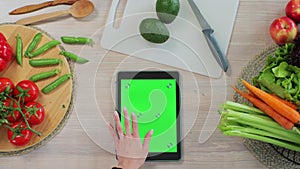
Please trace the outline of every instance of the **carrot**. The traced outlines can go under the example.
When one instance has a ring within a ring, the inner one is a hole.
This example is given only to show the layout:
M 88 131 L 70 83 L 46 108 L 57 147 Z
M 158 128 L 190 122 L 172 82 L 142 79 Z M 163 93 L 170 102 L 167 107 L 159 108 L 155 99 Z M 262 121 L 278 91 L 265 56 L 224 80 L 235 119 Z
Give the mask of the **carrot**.
M 278 96 L 274 94 L 272 94 L 270 95 L 278 99 L 279 100 L 293 109 L 296 110 L 298 109 L 298 106 L 297 105 L 292 103 L 287 100 L 283 99 Z
M 244 80 L 242 80 L 243 85 L 249 90 L 256 96 L 267 104 L 280 114 L 288 119 L 295 124 L 295 123 L 299 122 L 300 116 L 298 112 L 287 105 L 283 103 L 279 100 L 273 97 L 269 94 L 258 88 L 250 84 Z
M 298 108 L 298 106 L 297 105 L 292 103 L 293 102 L 289 102 L 288 100 L 283 99 L 277 95 L 276 94 L 272 94 L 270 95 L 276 98 L 285 104 L 291 107 L 292 109 L 297 110 Z M 252 96 L 257 98 L 251 91 L 247 90 L 247 94 L 251 95 Z
M 252 96 L 255 97 L 255 96 L 251 91 L 247 90 L 247 94 Z
M 255 106 L 264 112 L 279 124 L 286 129 L 289 130 L 293 129 L 294 125 L 291 121 L 281 115 L 268 105 L 262 101 L 256 98 L 249 94 L 245 93 L 244 93 L 238 89 L 232 86 L 231 86 L 236 92 L 249 101 Z

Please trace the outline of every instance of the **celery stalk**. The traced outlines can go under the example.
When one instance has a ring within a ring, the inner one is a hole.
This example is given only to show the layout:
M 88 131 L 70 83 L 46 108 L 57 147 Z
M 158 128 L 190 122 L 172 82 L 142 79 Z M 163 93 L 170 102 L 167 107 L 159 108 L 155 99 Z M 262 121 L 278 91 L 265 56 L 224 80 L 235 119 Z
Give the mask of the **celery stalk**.
M 262 136 L 254 134 L 245 133 L 238 131 L 227 131 L 223 132 L 224 135 L 233 136 L 239 136 L 241 137 L 253 139 L 269 143 L 283 147 L 289 149 L 300 152 L 300 145 L 292 144 L 288 142 L 283 141 L 275 139 Z
M 282 128 L 279 124 L 272 120 L 268 120 L 260 118 L 254 115 L 244 113 L 236 112 L 238 111 L 227 110 L 228 112 L 227 116 L 235 117 L 240 119 L 244 119 L 248 121 L 253 123 L 257 123 L 280 129 Z
M 269 143 L 289 149 L 296 151 L 300 151 L 300 143 L 299 145 L 300 136 L 298 128 L 294 127 L 294 130 L 287 130 L 281 126 L 271 118 L 265 115 L 259 111 L 256 111 L 255 108 L 242 104 L 236 103 L 230 101 L 226 101 L 224 105 L 222 105 L 223 110 L 219 112 L 222 116 L 220 125 L 218 126 L 221 131 L 224 135 L 232 136 L 236 136 L 253 139 Z
M 285 129 L 280 125 L 272 119 L 268 117 L 261 116 L 252 114 L 248 114 L 235 111 L 231 110 L 227 110 L 226 114 L 230 117 L 234 117 L 238 119 L 239 122 L 242 122 L 242 120 L 246 121 L 248 124 L 253 125 L 254 128 L 256 126 L 254 125 L 267 126 L 271 128 L 280 130 L 287 133 L 299 135 L 300 136 L 298 132 L 296 130 L 298 129 L 294 128 L 293 130 L 287 130 Z
M 226 122 L 224 127 L 224 125 L 219 127 L 222 130 L 220 131 L 231 130 L 235 130 L 237 129 L 241 131 L 248 132 L 253 134 L 253 131 L 255 131 L 255 135 L 256 134 L 264 136 L 271 137 L 291 142 L 298 144 L 300 139 L 300 135 L 299 134 L 294 132 L 295 133 L 285 132 L 288 131 L 283 128 L 282 129 L 278 129 L 255 123 L 247 122 L 249 121 L 239 119 L 235 119 L 235 121 L 241 124 L 236 124 L 238 123 L 231 124 L 231 122 L 227 123 Z M 237 125 L 243 125 L 244 127 L 237 126 Z
M 278 136 L 280 136 L 284 138 L 284 140 L 290 141 L 295 143 L 299 143 L 300 137 L 300 135 L 298 133 L 294 132 L 293 133 L 291 132 L 287 132 L 287 130 L 283 128 L 282 129 L 278 129 L 262 125 L 258 124 L 253 124 L 253 123 L 251 124 L 246 122 L 243 124 L 247 124 L 251 127 L 257 128 L 262 130 L 267 131 L 272 134 Z M 242 123 L 245 121 L 240 122 Z
M 230 101 L 226 101 L 225 104 L 224 103 L 221 107 L 225 109 L 229 109 L 238 111 L 248 113 L 262 114 L 266 114 L 264 112 L 259 109 L 247 105 L 234 102 Z

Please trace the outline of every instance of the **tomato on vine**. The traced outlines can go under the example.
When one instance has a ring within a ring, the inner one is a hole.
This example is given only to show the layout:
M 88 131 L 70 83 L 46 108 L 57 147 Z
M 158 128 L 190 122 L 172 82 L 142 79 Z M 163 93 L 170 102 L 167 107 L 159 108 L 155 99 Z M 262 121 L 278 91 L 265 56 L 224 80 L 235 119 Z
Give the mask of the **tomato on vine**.
M 36 125 L 42 123 L 44 119 L 45 113 L 44 108 L 41 104 L 37 102 L 31 101 L 32 102 L 27 102 L 24 107 L 23 112 L 25 115 L 27 120 L 30 125 Z
M 13 123 L 18 122 L 21 117 L 22 116 L 19 110 L 18 111 L 18 106 L 15 100 L 9 99 L 9 98 L 4 101 L 3 100 L 3 104 L 4 114 L 5 112 L 7 114 L 6 118 L 8 122 Z
M 22 104 L 31 101 L 35 101 L 37 98 L 39 94 L 39 90 L 36 84 L 33 82 L 29 80 L 24 80 L 19 82 L 18 82 L 16 86 L 13 91 L 13 95 L 18 99 L 23 102 L 20 103 Z
M 13 144 L 17 146 L 22 146 L 28 143 L 29 143 L 30 140 L 32 136 L 32 131 L 28 129 L 28 128 L 25 122 L 18 122 L 16 123 L 15 123 L 11 126 L 7 126 L 8 130 L 7 129 L 7 134 L 9 141 Z

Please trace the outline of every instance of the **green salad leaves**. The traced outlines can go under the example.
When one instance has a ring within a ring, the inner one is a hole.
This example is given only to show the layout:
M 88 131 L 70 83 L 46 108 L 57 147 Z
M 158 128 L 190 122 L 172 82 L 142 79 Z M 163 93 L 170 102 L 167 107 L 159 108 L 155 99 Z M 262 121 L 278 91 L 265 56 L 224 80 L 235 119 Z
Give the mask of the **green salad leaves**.
M 291 58 L 291 54 L 295 46 L 292 42 L 283 46 L 282 46 L 277 49 L 273 55 L 269 55 L 267 59 L 266 64 L 263 70 L 257 76 L 253 78 L 253 84 L 258 87 L 267 92 L 275 94 L 282 98 L 290 101 L 295 103 L 300 106 L 300 68 L 296 66 L 289 64 Z

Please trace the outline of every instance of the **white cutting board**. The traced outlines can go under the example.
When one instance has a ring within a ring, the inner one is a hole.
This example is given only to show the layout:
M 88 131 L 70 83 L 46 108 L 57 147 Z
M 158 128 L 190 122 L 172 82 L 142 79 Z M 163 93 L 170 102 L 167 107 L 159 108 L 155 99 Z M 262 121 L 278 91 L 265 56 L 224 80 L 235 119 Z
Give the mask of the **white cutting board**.
M 106 49 L 141 58 L 167 65 L 201 74 L 210 77 L 217 78 L 221 76 L 222 70 L 214 58 L 201 31 L 201 28 L 197 21 L 187 0 L 180 0 L 180 10 L 177 18 L 170 24 L 166 25 L 170 33 L 170 39 L 166 42 L 162 44 L 154 44 L 147 41 L 142 38 L 139 33 L 139 23 L 145 18 L 157 18 L 155 11 L 155 6 L 156 0 L 127 0 L 126 7 L 119 27 L 115 29 L 114 22 L 119 0 L 113 0 L 103 34 L 101 43 L 102 47 Z M 226 53 L 228 48 L 233 27 L 238 6 L 239 0 L 195 0 L 196 4 L 208 22 L 215 31 L 214 34 L 222 50 Z

